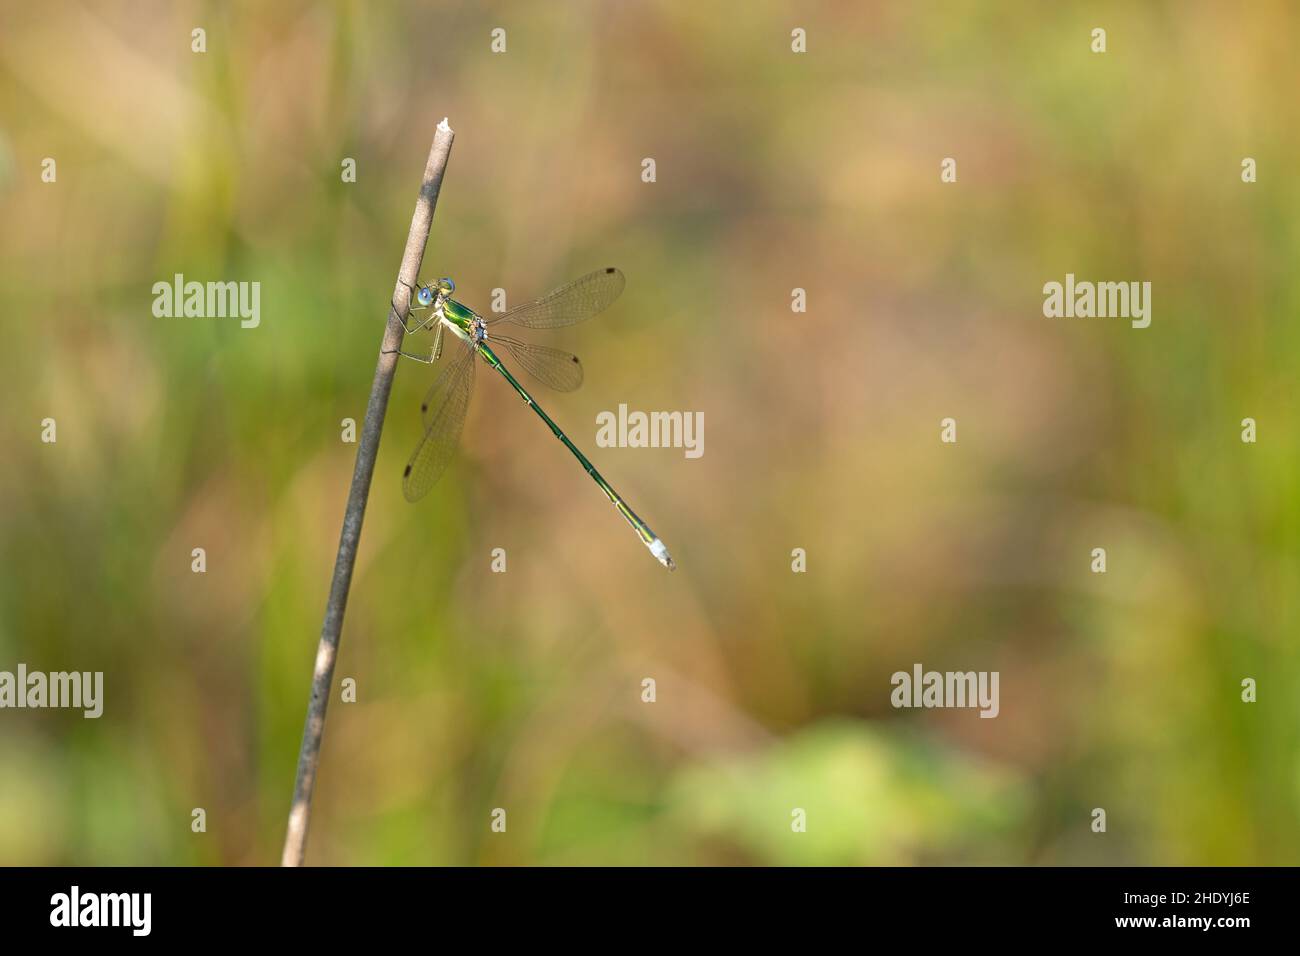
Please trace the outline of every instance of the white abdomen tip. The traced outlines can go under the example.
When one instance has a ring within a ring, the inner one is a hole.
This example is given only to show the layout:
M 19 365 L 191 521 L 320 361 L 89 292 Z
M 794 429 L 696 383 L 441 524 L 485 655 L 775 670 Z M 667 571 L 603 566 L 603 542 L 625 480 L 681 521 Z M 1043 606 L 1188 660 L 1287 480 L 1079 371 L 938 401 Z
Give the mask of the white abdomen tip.
M 671 571 L 675 569 L 676 566 L 663 542 L 660 539 L 656 538 L 647 545 L 647 546 L 656 559 L 667 568 Z

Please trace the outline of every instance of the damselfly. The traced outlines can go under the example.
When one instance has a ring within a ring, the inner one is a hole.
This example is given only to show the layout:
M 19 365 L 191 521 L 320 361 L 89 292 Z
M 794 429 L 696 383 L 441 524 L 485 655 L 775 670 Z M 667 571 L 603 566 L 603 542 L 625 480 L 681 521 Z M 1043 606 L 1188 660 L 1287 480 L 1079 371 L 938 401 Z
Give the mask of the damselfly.
M 607 268 L 590 273 L 542 297 L 486 319 L 451 297 L 456 284 L 446 277 L 431 286 L 422 284 L 415 292 L 414 301 L 404 327 L 407 334 L 432 329 L 436 338 L 428 357 L 398 350 L 400 354 L 429 365 L 440 359 L 445 332 L 456 337 L 444 368 L 429 390 L 421 406 L 425 432 L 404 470 L 403 489 L 407 500 L 414 502 L 426 495 L 446 470 L 462 430 L 474 381 L 475 355 L 497 370 L 570 451 L 631 526 L 656 559 L 670 570 L 676 569 L 665 545 L 612 487 L 502 363 L 492 346 L 499 345 L 535 378 L 558 391 L 572 391 L 581 385 L 584 373 L 578 358 L 572 353 L 515 339 L 496 331 L 501 325 L 534 329 L 555 329 L 590 319 L 608 306 L 622 293 L 626 280 L 619 269 Z M 430 310 L 422 320 L 414 314 Z

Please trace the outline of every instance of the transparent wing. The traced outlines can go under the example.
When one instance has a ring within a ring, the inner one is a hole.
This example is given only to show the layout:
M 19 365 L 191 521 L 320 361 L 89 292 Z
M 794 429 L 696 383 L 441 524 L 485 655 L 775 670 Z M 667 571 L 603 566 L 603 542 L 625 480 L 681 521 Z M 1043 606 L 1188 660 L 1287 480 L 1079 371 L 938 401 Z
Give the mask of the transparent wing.
M 475 350 L 467 344 L 454 351 L 450 362 L 427 393 L 422 409 L 425 432 L 406 466 L 403 479 L 404 496 L 411 502 L 419 500 L 436 484 L 450 462 L 462 430 L 474 379 Z
M 445 359 L 439 365 L 440 371 L 425 395 L 420 406 L 422 422 L 427 429 L 431 423 L 433 415 L 441 408 L 455 380 L 455 370 L 460 361 L 464 359 L 464 353 L 474 351 L 468 342 L 449 333 L 442 335 L 440 326 L 438 335 L 444 339 L 444 346 L 441 351 Z
M 625 286 L 625 277 L 619 269 L 608 267 L 588 274 L 538 299 L 486 320 L 489 326 L 501 323 L 508 323 L 532 329 L 552 329 L 575 324 L 587 320 L 602 311 L 618 298 Z
M 488 343 L 494 345 L 502 345 L 522 368 L 538 380 L 553 389 L 563 392 L 573 391 L 580 387 L 583 381 L 583 368 L 577 356 L 563 350 L 521 341 L 503 336 L 493 336 Z

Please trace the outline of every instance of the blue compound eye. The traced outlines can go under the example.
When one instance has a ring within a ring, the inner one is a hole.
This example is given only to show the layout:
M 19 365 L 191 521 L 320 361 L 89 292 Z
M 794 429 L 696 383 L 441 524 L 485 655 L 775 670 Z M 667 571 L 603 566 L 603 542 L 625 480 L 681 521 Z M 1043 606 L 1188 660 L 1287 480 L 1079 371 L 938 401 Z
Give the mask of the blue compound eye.
M 444 277 L 439 280 L 438 284 L 440 291 L 445 294 L 449 295 L 455 291 L 455 283 L 449 277 Z
M 422 287 L 417 294 L 417 300 L 421 306 L 429 306 L 433 300 L 433 295 L 431 291 L 428 287 Z

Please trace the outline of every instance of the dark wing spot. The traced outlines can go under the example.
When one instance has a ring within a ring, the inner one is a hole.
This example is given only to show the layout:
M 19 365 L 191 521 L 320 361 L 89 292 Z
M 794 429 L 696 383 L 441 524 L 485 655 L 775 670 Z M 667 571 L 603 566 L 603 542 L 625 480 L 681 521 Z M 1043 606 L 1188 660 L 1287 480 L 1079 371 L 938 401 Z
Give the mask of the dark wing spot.
M 573 355 L 572 360 L 574 364 L 578 364 L 580 362 L 579 361 L 578 357 L 574 356 Z
M 409 476 L 412 470 L 412 466 L 408 464 L 405 469 L 403 478 Z
M 428 405 L 427 407 L 427 403 L 425 403 L 421 405 L 421 411 L 423 412 L 427 411 Z
M 612 274 L 617 270 L 611 266 L 604 271 L 608 274 Z

